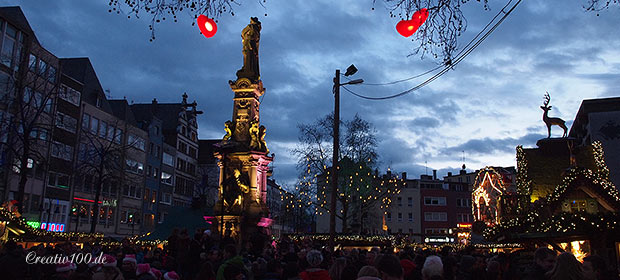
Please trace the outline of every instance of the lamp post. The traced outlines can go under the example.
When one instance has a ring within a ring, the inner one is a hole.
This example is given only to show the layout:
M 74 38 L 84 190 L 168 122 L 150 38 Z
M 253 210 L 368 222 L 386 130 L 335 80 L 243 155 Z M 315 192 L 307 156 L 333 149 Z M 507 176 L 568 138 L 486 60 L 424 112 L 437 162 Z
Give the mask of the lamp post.
M 330 217 L 330 224 L 329 247 L 333 250 L 334 246 L 336 222 L 336 203 L 338 188 L 338 168 L 339 146 L 339 134 L 340 112 L 339 108 L 340 106 L 340 86 L 352 84 L 359 84 L 363 83 L 363 79 L 357 79 L 341 84 L 340 81 L 340 69 L 337 69 L 333 80 L 334 84 L 333 86 L 334 100 L 334 112 L 333 135 L 333 149 L 331 181 Z M 348 77 L 356 73 L 358 69 L 352 64 L 347 69 L 344 75 Z M 342 221 L 343 225 L 347 221 Z

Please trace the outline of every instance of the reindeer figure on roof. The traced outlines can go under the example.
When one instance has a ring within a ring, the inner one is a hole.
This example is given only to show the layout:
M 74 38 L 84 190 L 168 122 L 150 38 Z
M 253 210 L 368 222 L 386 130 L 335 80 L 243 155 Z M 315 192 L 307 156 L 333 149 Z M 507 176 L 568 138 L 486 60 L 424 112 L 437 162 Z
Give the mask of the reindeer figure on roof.
M 546 125 L 548 129 L 548 138 L 550 138 L 551 134 L 551 128 L 554 124 L 560 127 L 564 130 L 562 138 L 563 137 L 567 137 L 567 128 L 565 124 L 565 121 L 559 118 L 555 117 L 548 117 L 548 111 L 551 110 L 552 106 L 548 106 L 550 100 L 550 96 L 548 92 L 546 92 L 544 99 L 543 106 L 539 106 L 544 112 L 543 116 L 543 120 Z

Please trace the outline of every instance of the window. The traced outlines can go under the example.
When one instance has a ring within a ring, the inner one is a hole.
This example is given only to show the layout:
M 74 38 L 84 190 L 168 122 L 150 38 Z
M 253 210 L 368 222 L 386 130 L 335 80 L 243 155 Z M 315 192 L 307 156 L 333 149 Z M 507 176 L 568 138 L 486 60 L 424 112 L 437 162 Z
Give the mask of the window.
M 425 201 L 425 205 L 444 206 L 446 205 L 446 198 L 444 197 L 424 197 Z
M 114 137 L 114 142 L 118 144 L 121 144 L 122 140 L 123 131 L 121 129 L 117 128 L 116 127 L 116 131 Z
M 99 119 L 93 116 L 92 115 L 91 120 L 90 130 L 93 135 L 97 135 L 99 123 Z
M 135 148 L 145 151 L 145 140 L 142 138 L 136 135 L 132 134 L 128 134 L 128 144 Z
M 466 213 L 457 213 L 457 223 L 466 223 L 473 222 L 473 218 L 470 214 Z
M 72 117 L 59 112 L 57 112 L 55 126 L 70 132 L 75 133 L 77 128 L 77 121 L 76 119 Z
M 402 213 L 398 213 L 398 221 L 401 222 L 402 220 Z
M 4 98 L 7 94 L 8 95 L 10 90 L 12 90 L 12 80 L 10 76 L 2 71 L 0 71 L 0 98 Z
M 152 176 L 153 169 L 151 165 L 147 165 L 147 171 L 146 175 L 150 177 L 151 176 Z
M 80 97 L 81 93 L 80 92 L 73 89 L 64 85 L 63 85 L 59 93 L 59 97 L 64 100 L 74 105 L 79 106 L 80 104 Z
M 185 154 L 187 153 L 187 144 L 182 141 L 179 141 L 178 146 L 178 150 Z
M 101 121 L 99 127 L 99 137 L 103 138 L 105 139 L 107 135 L 107 122 L 103 121 Z
M 52 146 L 52 150 L 51 155 L 54 157 L 64 159 L 64 160 L 71 161 L 73 157 L 73 150 L 74 150 L 72 146 L 57 142 L 55 140 Z
M 586 200 L 572 200 L 570 204 L 571 210 L 571 212 L 585 212 L 587 209 L 587 204 Z
M 106 140 L 107 139 L 109 141 L 113 141 L 114 139 L 116 128 L 114 127 L 110 124 L 108 127 Z
M 447 213 L 445 212 L 425 212 L 425 221 L 447 221 Z
M 39 63 L 38 74 L 43 75 L 45 74 L 47 67 L 47 63 L 45 61 L 41 60 L 39 60 Z
M 154 178 L 158 178 L 159 173 L 159 169 L 158 168 L 154 168 L 153 178 L 154 176 Z
M 49 67 L 48 76 L 48 81 L 52 83 L 55 83 L 56 79 L 56 68 L 50 65 Z
M 65 189 L 69 189 L 69 177 L 68 175 L 54 172 L 49 172 L 48 177 L 48 185 L 54 187 Z
M 163 171 L 161 173 L 161 183 L 163 184 L 172 185 L 174 184 L 173 175 Z
M 171 199 L 172 195 L 169 193 L 162 193 L 162 200 L 161 198 L 160 203 L 165 204 L 166 204 L 170 205 L 172 200 Z
M 142 199 L 142 194 L 141 187 L 134 185 L 128 186 L 130 185 L 124 185 L 123 188 L 123 193 L 121 193 L 125 196 L 140 199 Z
M 471 199 L 465 198 L 458 198 L 456 199 L 457 203 L 457 207 L 471 207 Z
M 391 213 L 389 212 L 388 211 L 386 219 L 387 221 L 391 221 Z
M 407 202 L 408 200 L 408 206 L 411 207 L 413 206 L 413 199 L 412 197 L 408 197 Z
M 162 212 L 161 214 L 160 212 L 158 223 L 163 223 L 167 214 L 166 212 Z
M 36 72 L 36 67 L 37 57 L 33 54 L 31 53 L 29 57 L 29 71 L 34 72 Z
M 183 160 L 179 158 L 177 160 L 177 169 L 182 170 L 180 171 L 185 171 L 186 169 L 186 162 Z
M 398 206 L 402 206 L 402 197 L 397 197 Z
M 413 213 L 408 213 L 408 221 L 411 222 L 413 221 Z
M 175 161 L 174 156 L 164 152 L 163 155 L 163 163 L 169 166 L 170 166 L 174 167 L 174 163 Z
M 6 31 L 4 35 L 1 53 L 0 57 L 1 63 L 7 66 L 11 68 L 14 56 L 14 52 L 16 45 L 18 33 L 17 29 L 11 25 L 7 23 L 6 26 Z M 16 60 L 16 65 L 18 62 Z
M 144 170 L 144 168 L 143 164 L 134 160 L 128 159 L 126 159 L 126 166 L 125 170 L 138 174 L 143 174 Z
M 90 121 L 90 115 L 85 113 L 84 115 L 83 113 L 82 124 L 82 128 L 83 130 L 87 130 L 89 129 Z
M 197 150 L 194 148 L 190 146 L 189 149 L 189 156 L 195 159 L 197 159 Z

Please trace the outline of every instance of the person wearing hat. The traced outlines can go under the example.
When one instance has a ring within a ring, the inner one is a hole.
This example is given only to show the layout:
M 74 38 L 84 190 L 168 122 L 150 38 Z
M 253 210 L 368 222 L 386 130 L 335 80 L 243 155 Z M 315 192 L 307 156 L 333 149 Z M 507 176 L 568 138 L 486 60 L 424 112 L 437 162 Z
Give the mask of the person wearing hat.
M 137 279 L 135 272 L 136 272 L 137 264 L 137 260 L 135 255 L 133 254 L 126 254 L 123 260 L 121 268 L 121 271 L 125 280 L 136 279 Z
M 164 274 L 164 279 L 167 280 L 179 280 L 181 279 L 179 275 L 174 271 L 171 271 Z
M 103 263 L 100 271 L 94 274 L 92 278 L 94 280 L 124 280 L 123 274 L 121 272 L 117 267 L 117 263 L 116 258 L 110 255 L 105 254 L 103 259 Z
M 150 265 L 148 263 L 144 263 L 142 264 L 138 264 L 136 270 L 136 275 L 138 280 L 155 280 L 155 275 L 152 273 Z
M 66 262 L 57 264 L 56 267 L 56 272 L 54 275 L 54 279 L 69 279 L 77 267 L 74 263 L 70 262 Z

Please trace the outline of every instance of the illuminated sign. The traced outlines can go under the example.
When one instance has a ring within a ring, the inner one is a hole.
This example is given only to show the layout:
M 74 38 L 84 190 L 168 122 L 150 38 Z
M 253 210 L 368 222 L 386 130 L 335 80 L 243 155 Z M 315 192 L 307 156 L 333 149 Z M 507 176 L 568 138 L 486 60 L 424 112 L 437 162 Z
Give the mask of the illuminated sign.
M 115 199 L 111 200 L 104 200 L 102 204 L 104 206 L 116 207 L 117 205 L 117 200 Z
M 39 228 L 40 226 L 40 222 L 34 221 L 27 221 L 26 223 L 30 226 L 34 228 Z
M 425 243 L 443 243 L 454 242 L 454 238 L 444 237 L 428 237 L 424 239 Z
M 41 229 L 44 230 L 55 232 L 64 232 L 65 225 L 64 224 L 50 223 L 41 223 Z
M 472 226 L 472 224 L 464 224 L 458 223 L 457 226 L 459 228 L 471 228 Z

